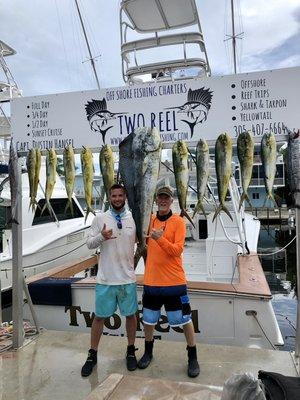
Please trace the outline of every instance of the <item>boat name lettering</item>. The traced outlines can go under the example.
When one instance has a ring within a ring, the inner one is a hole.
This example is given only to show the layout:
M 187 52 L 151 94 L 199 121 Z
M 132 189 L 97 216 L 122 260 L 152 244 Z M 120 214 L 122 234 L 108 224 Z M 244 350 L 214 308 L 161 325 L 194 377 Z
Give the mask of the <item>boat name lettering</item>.
M 65 306 L 65 313 L 69 313 L 70 318 L 69 323 L 70 326 L 79 326 L 78 319 L 78 315 L 82 315 L 84 319 L 85 325 L 89 329 L 92 325 L 94 314 L 88 311 L 83 311 L 80 306 Z M 183 329 L 180 327 L 171 327 L 168 323 L 167 317 L 165 315 L 161 315 L 159 322 L 155 325 L 155 330 L 162 333 L 167 332 L 171 329 L 179 333 L 183 333 Z M 107 329 L 113 330 L 117 330 L 121 328 L 122 324 L 122 320 L 118 314 L 113 314 L 110 318 L 106 318 L 104 324 Z M 194 326 L 195 333 L 200 333 L 199 326 L 198 314 L 198 310 L 192 310 L 192 318 Z M 137 332 L 143 331 L 142 314 L 142 309 L 143 308 L 139 308 L 136 314 L 137 320 Z M 141 307 L 141 302 L 139 302 L 140 307 Z
M 123 134 L 127 135 L 129 134 L 138 127 L 150 126 L 151 128 L 156 127 L 159 132 L 173 132 L 178 130 L 176 123 L 176 110 L 170 111 L 163 111 L 156 113 L 152 112 L 147 115 L 141 113 L 129 115 L 118 115 L 119 122 L 120 134 L 123 135 Z

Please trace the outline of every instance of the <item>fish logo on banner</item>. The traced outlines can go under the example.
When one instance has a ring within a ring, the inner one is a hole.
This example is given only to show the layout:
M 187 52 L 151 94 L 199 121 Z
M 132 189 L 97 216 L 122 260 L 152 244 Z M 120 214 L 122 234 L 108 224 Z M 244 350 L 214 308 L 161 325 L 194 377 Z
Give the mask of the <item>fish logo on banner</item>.
M 113 113 L 107 109 L 107 104 L 105 98 L 101 99 L 103 100 L 98 100 L 92 99 L 92 101 L 88 101 L 85 107 L 88 122 L 89 122 L 91 130 L 95 132 L 100 132 L 102 136 L 103 144 L 105 144 L 105 138 L 107 131 L 113 127 L 113 123 L 117 115 L 128 114 L 123 112 L 119 113 Z
M 178 109 L 177 114 L 184 114 L 184 119 L 180 120 L 187 123 L 190 129 L 192 139 L 194 132 L 195 125 L 206 122 L 209 111 L 211 107 L 212 94 L 213 92 L 209 89 L 205 89 L 203 87 L 195 90 L 189 89 L 187 97 L 187 102 L 180 106 L 168 108 L 166 109 Z

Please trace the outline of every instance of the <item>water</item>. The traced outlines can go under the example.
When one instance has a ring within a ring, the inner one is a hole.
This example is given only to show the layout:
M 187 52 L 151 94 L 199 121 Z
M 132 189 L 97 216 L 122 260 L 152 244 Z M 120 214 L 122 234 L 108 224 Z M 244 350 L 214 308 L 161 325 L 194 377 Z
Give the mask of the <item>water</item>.
M 296 281 L 296 241 L 294 240 L 287 248 L 286 250 L 273 257 L 268 257 L 261 259 L 263 268 L 273 296 L 272 303 L 285 344 L 281 349 L 286 351 L 295 350 L 295 343 L 297 304 L 297 300 L 295 295 Z M 278 249 L 282 248 L 286 245 L 293 239 L 295 232 L 281 231 L 278 225 L 272 225 L 269 230 L 263 226 L 261 230 L 258 245 L 258 252 L 273 252 Z

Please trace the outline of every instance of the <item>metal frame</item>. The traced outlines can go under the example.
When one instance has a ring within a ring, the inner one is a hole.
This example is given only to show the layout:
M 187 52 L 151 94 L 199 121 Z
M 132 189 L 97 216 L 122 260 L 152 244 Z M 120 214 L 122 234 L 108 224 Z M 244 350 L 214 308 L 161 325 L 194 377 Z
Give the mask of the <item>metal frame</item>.
M 205 74 L 209 76 L 211 72 L 199 18 L 196 5 L 194 0 L 189 0 L 193 9 L 194 20 L 188 23 L 179 23 L 173 26 L 169 26 L 167 16 L 163 9 L 159 0 L 154 0 L 157 7 L 164 22 L 164 27 L 157 29 L 139 29 L 134 21 L 127 8 L 130 3 L 137 3 L 139 0 L 123 0 L 120 7 L 120 29 L 121 47 L 122 69 L 123 81 L 130 83 L 134 83 L 135 77 L 142 74 L 151 74 L 156 75 L 157 80 L 160 72 L 168 72 L 170 76 L 166 79 L 173 79 L 173 71 L 190 67 L 197 67 L 204 71 Z M 147 64 L 138 64 L 137 57 L 137 51 L 151 49 L 166 46 L 175 46 L 173 45 L 183 46 L 183 59 L 179 60 L 171 60 Z M 199 45 L 200 53 L 204 53 L 204 57 L 194 58 L 188 58 L 186 48 L 187 44 L 195 44 Z M 127 41 L 127 34 L 128 28 L 138 33 L 152 33 L 154 36 L 139 40 Z M 174 33 L 174 29 L 185 27 L 197 24 L 198 31 L 181 33 Z M 135 65 L 130 67 L 129 53 L 133 53 Z M 166 35 L 157 35 L 161 31 L 173 33 Z M 126 15 L 130 23 L 123 20 L 124 13 Z M 170 8 L 172 4 L 170 1 Z

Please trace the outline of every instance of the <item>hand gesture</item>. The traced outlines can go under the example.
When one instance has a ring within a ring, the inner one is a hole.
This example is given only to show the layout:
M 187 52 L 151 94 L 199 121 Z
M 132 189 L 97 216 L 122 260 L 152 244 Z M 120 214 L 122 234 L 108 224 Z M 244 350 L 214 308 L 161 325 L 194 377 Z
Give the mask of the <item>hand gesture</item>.
M 153 229 L 150 233 L 149 235 L 152 239 L 156 240 L 160 238 L 163 234 L 164 230 L 162 229 L 157 230 Z
M 104 225 L 101 231 L 101 233 L 105 240 L 107 240 L 116 238 L 116 236 L 113 236 L 113 232 L 112 229 L 106 229 L 106 225 L 104 222 Z

